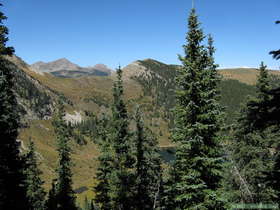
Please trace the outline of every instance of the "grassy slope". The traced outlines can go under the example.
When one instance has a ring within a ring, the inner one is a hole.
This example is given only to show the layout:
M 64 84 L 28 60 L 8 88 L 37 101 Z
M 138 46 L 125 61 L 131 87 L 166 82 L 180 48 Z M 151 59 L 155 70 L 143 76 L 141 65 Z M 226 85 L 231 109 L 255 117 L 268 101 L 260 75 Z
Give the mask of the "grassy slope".
M 238 68 L 234 69 L 222 69 L 218 71 L 223 75 L 223 77 L 226 79 L 230 79 L 237 80 L 241 82 L 249 85 L 253 85 L 255 84 L 257 79 L 258 71 L 257 69 L 241 68 Z M 277 75 L 280 76 L 280 71 L 270 70 L 269 73 L 273 75 Z
M 73 102 L 73 106 L 67 106 L 67 111 L 71 112 L 75 110 L 80 111 L 87 110 L 96 112 L 105 111 L 109 111 L 109 106 L 104 106 L 100 107 L 98 104 L 106 103 L 109 105 L 112 99 L 111 93 L 114 76 L 110 77 L 84 77 L 75 79 L 71 78 L 58 78 L 48 74 L 42 75 L 32 72 L 27 67 L 24 71 L 51 89 L 55 90 L 62 93 Z M 30 136 L 34 140 L 37 150 L 42 157 L 41 163 L 41 168 L 44 173 L 43 178 L 46 184 L 46 188 L 49 188 L 51 181 L 54 176 L 54 169 L 56 164 L 57 154 L 55 150 L 55 139 L 50 120 L 38 120 L 31 122 L 30 127 L 22 130 L 19 138 L 26 144 Z M 133 80 L 125 80 L 125 97 L 128 103 L 129 110 L 132 111 L 135 103 L 140 103 L 145 111 L 145 122 L 159 137 L 160 145 L 164 147 L 170 145 L 168 124 L 161 116 L 164 112 L 163 108 L 158 108 L 152 104 L 154 100 L 151 96 L 143 94 L 141 85 Z M 83 186 L 92 187 L 94 180 L 94 174 L 97 164 L 96 158 L 98 154 L 97 146 L 90 142 L 85 146 L 80 146 L 73 143 L 73 161 L 75 164 L 73 169 L 74 177 L 74 188 L 78 188 Z M 236 79 L 242 82 L 250 85 L 255 83 L 256 79 L 257 71 L 252 69 L 230 69 L 218 71 L 223 75 L 225 79 Z M 245 94 L 251 94 L 254 88 L 251 86 L 241 85 L 237 82 L 222 83 L 222 88 L 227 90 L 224 100 L 231 100 L 236 97 L 236 86 L 240 87 L 240 90 L 249 89 Z M 89 191 L 78 196 L 82 197 L 86 194 L 92 193 Z M 245 98 L 239 97 L 238 104 Z M 233 110 L 239 108 L 234 106 L 230 108 Z M 86 100 L 92 98 L 98 101 Z M 162 63 L 156 65 L 162 66 Z M 171 69 L 175 69 L 173 65 Z
M 73 106 L 67 105 L 67 112 L 73 112 L 74 110 L 81 111 L 87 110 L 97 112 L 109 112 L 112 99 L 111 92 L 114 77 L 86 77 L 75 79 L 58 78 L 47 74 L 41 75 L 31 71 L 27 67 L 24 71 L 51 89 L 62 93 L 73 102 Z M 51 124 L 51 120 L 35 120 L 31 122 L 30 127 L 22 130 L 19 137 L 24 143 L 26 145 L 30 137 L 35 141 L 35 145 L 41 159 L 41 165 L 40 166 L 43 172 L 43 179 L 45 182 L 45 187 L 48 189 L 55 174 L 54 168 L 55 168 L 57 161 L 57 153 L 55 149 L 55 138 Z M 97 165 L 96 158 L 98 155 L 98 149 L 88 138 L 88 144 L 84 146 L 80 146 L 74 143 L 72 144 L 73 152 L 73 158 L 74 166 L 73 170 L 74 188 L 76 189 L 86 185 L 89 189 L 91 189 L 94 181 L 94 174 Z M 125 87 L 125 96 L 130 111 L 132 112 L 135 102 L 150 105 L 151 101 L 149 97 L 139 97 L 142 91 L 140 85 L 132 81 L 126 81 L 124 85 Z M 164 130 L 162 136 L 161 141 L 164 146 L 170 144 L 167 138 L 168 134 L 167 123 L 155 118 L 150 118 L 146 120 L 146 124 L 151 124 L 152 121 L 158 121 L 158 125 L 153 127 L 154 132 L 159 133 L 160 129 Z M 101 108 L 96 102 L 84 100 L 91 98 L 98 98 L 99 102 L 106 102 L 109 106 Z M 83 194 L 90 194 L 89 191 Z M 79 195 L 79 197 L 83 197 L 83 195 Z

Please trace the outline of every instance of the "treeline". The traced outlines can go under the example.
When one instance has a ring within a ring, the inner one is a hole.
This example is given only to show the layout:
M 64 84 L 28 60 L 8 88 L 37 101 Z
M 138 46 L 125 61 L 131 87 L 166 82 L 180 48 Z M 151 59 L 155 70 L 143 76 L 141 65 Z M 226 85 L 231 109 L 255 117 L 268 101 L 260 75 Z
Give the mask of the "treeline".
M 91 210 L 95 209 L 108 210 L 146 210 L 150 209 L 167 210 L 200 209 L 229 209 L 238 204 L 264 204 L 276 207 L 280 199 L 280 170 L 279 117 L 280 87 L 272 87 L 266 67 L 262 62 L 260 68 L 255 97 L 250 97 L 244 105 L 234 126 L 225 126 L 223 108 L 219 103 L 221 95 L 218 87 L 221 79 L 218 74 L 214 58 L 215 49 L 213 45 L 213 39 L 209 34 L 207 44 L 194 8 L 192 9 L 188 21 L 188 31 L 184 48 L 185 55 L 179 57 L 183 65 L 177 71 L 175 81 L 176 87 L 175 91 L 176 101 L 173 114 L 174 125 L 171 131 L 175 149 L 175 159 L 171 165 L 162 164 L 157 141 L 150 129 L 145 126 L 142 117 L 141 107 L 136 107 L 133 119 L 128 118 L 129 114 L 123 96 L 124 92 L 121 67 L 117 68 L 117 78 L 113 87 L 113 101 L 111 107 L 111 115 L 105 116 L 100 120 L 94 119 L 87 124 L 80 124 L 78 130 L 97 140 L 100 152 L 98 168 L 94 178 L 97 182 L 94 188 L 95 197 L 91 200 L 86 199 L 83 207 L 78 207 L 72 185 L 72 166 L 70 140 L 73 136 L 64 118 L 65 112 L 62 98 L 58 101 L 53 123 L 59 156 L 56 171 L 56 176 L 48 193 L 44 192 L 43 183 L 40 177 L 34 143 L 30 142 L 28 152 L 20 154 L 17 139 L 19 124 L 19 119 L 16 107 L 18 106 L 13 90 L 14 75 L 3 55 L 13 55 L 14 49 L 6 46 L 8 31 L 2 22 L 7 18 L 0 11 L 0 91 L 0 209 L 7 210 L 73 210 L 82 209 Z M 97 134 L 87 129 L 92 126 L 96 127 Z M 166 96 L 159 96 L 160 101 Z
M 134 80 L 140 84 L 143 88 L 143 95 L 152 97 L 152 103 L 148 104 L 145 108 L 145 110 L 156 114 L 163 118 L 170 123 L 170 128 L 174 127 L 173 119 L 174 121 L 172 110 L 176 103 L 176 95 L 175 91 L 176 87 L 176 83 L 174 81 L 178 73 L 178 69 L 182 67 L 178 65 L 168 65 L 158 62 L 154 60 L 148 59 L 149 60 L 139 61 L 148 71 L 149 73 L 133 77 Z M 218 85 L 221 95 L 219 102 L 224 108 L 226 120 L 226 122 L 232 124 L 236 118 L 242 104 L 246 101 L 246 97 L 250 95 L 255 97 L 256 93 L 256 88 L 254 85 L 250 85 L 231 79 L 222 79 Z M 277 75 L 269 74 L 271 87 L 279 87 L 280 83 L 280 77 Z M 140 95 L 140 100 L 144 96 Z

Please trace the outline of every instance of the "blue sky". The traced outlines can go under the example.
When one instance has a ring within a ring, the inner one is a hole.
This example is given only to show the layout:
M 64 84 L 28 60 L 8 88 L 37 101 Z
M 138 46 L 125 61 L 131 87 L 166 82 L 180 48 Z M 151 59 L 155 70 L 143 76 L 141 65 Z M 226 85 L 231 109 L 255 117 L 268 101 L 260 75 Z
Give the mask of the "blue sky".
M 187 19 L 191 6 L 191 0 L 65 0 L 2 0 L 4 5 L 3 9 L 8 19 L 5 23 L 10 29 L 9 44 L 15 47 L 17 55 L 29 63 L 33 63 L 37 61 L 50 61 L 64 57 L 82 66 L 87 66 L 102 62 L 112 68 L 116 67 L 119 63 L 124 66 L 138 59 L 152 58 L 169 64 L 179 64 L 177 54 L 183 54 L 182 46 L 185 42 L 185 35 L 187 31 Z M 217 50 L 216 55 L 216 62 L 222 67 L 239 67 L 243 66 L 258 67 L 262 60 L 271 68 L 279 70 L 280 62 L 272 59 L 267 53 L 271 50 L 280 48 L 280 26 L 274 24 L 275 20 L 280 18 L 280 0 L 196 0 L 195 6 L 205 34 L 211 33 L 214 37 Z

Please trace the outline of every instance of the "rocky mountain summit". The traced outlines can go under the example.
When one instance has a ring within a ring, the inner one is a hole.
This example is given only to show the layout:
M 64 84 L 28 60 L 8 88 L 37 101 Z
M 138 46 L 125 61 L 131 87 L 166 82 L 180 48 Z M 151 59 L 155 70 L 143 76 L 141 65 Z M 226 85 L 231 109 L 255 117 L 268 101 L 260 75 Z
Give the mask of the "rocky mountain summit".
M 79 70 L 82 68 L 77 65 L 71 62 L 65 58 L 62 58 L 51 62 L 47 62 L 47 63 L 40 61 L 35 63 L 31 65 L 31 69 L 32 68 L 39 71 L 46 72 L 51 72 L 63 70 L 73 71 L 74 70 Z
M 48 73 L 49 73 L 57 77 L 73 78 L 85 76 L 106 76 L 110 75 L 112 70 L 107 67 L 106 65 L 102 64 L 96 64 L 95 66 L 91 67 L 82 67 L 72 62 L 65 58 L 63 58 L 50 62 L 44 62 L 40 61 L 35 63 L 30 66 L 35 72 Z

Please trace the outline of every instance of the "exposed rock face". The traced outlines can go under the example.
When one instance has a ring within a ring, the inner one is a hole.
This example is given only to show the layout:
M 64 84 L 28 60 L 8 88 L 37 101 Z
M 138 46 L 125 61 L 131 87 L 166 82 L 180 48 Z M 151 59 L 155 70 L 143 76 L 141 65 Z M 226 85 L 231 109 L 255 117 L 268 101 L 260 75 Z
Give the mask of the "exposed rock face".
M 142 64 L 138 61 L 136 61 L 132 63 L 123 68 L 123 79 L 126 80 L 132 79 L 132 78 L 141 76 L 148 77 L 149 77 L 151 73 L 150 72 L 145 66 L 141 65 Z
M 75 111 L 75 113 L 73 114 L 66 113 L 65 118 L 66 122 L 71 123 L 69 124 L 73 124 L 80 123 L 82 120 L 82 116 L 80 112 Z

